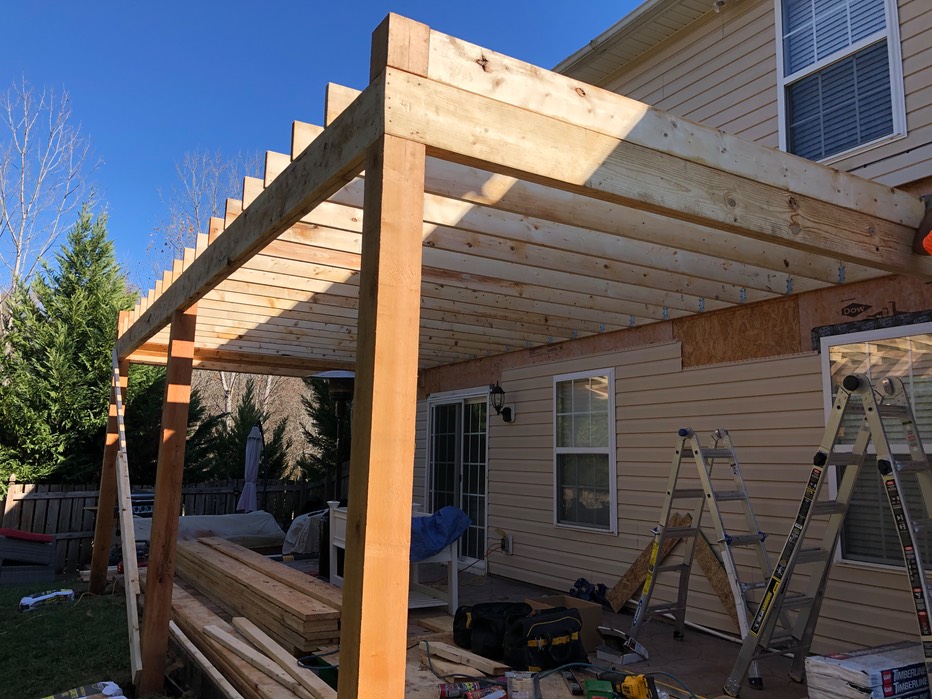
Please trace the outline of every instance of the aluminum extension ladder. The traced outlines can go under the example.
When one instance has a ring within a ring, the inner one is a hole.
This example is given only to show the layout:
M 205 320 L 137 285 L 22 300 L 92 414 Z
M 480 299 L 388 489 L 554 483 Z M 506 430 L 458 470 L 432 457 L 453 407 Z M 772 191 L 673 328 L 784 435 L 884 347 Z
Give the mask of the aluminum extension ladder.
M 800 683 L 805 678 L 805 658 L 810 648 L 836 546 L 855 484 L 869 444 L 873 440 L 879 472 L 896 527 L 914 600 L 927 673 L 932 669 L 932 630 L 929 619 L 930 593 L 917 536 L 932 527 L 932 471 L 918 435 L 912 409 L 902 383 L 898 378 L 885 378 L 880 383 L 882 391 L 878 396 L 868 378 L 858 375 L 848 375 L 837 392 L 820 446 L 813 459 L 813 465 L 798 512 L 766 591 L 745 638 L 735 666 L 724 687 L 727 696 L 738 697 L 743 679 L 756 659 L 776 654 L 793 654 L 790 677 Z M 851 452 L 835 450 L 845 415 L 857 403 L 863 408 L 864 417 Z M 924 508 L 923 519 L 913 519 L 905 503 L 902 476 L 908 473 L 915 474 Z M 908 462 L 899 462 L 892 456 L 887 425 L 900 425 L 910 452 Z M 832 465 L 844 468 L 835 500 L 818 500 L 826 475 Z M 814 548 L 802 548 L 812 518 L 828 517 L 820 546 Z M 806 569 L 810 574 L 806 593 L 787 593 L 796 565 L 811 564 Z M 776 618 L 794 609 L 799 611 L 787 633 L 775 634 Z
M 742 638 L 748 633 L 752 591 L 764 588 L 772 570 L 764 542 L 767 536 L 760 531 L 750 503 L 730 436 L 726 430 L 718 429 L 711 434 L 710 447 L 702 447 L 698 436 L 691 429 L 681 429 L 678 433 L 665 499 L 658 525 L 655 529 L 647 577 L 634 616 L 629 634 L 629 647 L 634 647 L 638 633 L 650 615 L 670 613 L 675 619 L 674 638 L 683 638 L 689 581 L 698 539 L 702 535 L 701 518 L 707 502 L 716 536 L 715 542 L 729 581 Z M 737 547 L 751 547 L 755 551 L 760 571 L 759 579 L 746 583 L 741 581 L 732 550 Z M 677 600 L 670 603 L 650 604 L 658 576 L 667 572 L 679 574 Z M 730 533 L 724 524 L 719 502 L 741 502 L 746 526 L 741 534 Z M 714 491 L 712 480 L 713 465 L 726 461 L 730 467 L 735 490 Z M 701 488 L 676 488 L 684 458 L 695 460 Z M 684 526 L 669 521 L 677 500 L 691 500 L 695 502 L 689 523 Z M 682 558 L 670 565 L 661 562 L 665 544 L 683 537 L 685 545 Z M 751 670 L 751 686 L 762 688 L 762 681 L 755 665 Z

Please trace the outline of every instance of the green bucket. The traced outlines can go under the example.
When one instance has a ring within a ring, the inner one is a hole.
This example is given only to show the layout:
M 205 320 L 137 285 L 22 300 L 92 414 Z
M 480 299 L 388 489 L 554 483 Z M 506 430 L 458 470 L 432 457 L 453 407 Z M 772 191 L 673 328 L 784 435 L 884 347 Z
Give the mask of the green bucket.
M 300 657 L 299 664 L 304 667 L 311 670 L 332 688 L 336 691 L 338 684 L 338 666 L 332 665 L 322 658 L 314 654 Z

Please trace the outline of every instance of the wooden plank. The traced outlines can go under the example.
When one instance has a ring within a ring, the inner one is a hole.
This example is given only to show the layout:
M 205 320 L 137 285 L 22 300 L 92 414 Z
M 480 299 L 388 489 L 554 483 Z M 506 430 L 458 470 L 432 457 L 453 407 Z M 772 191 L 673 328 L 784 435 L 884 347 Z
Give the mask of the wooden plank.
M 161 437 L 156 478 L 155 505 L 152 519 L 146 600 L 146 612 L 143 618 L 142 635 L 143 668 L 137 686 L 141 693 L 160 693 L 163 687 L 175 561 L 175 552 L 181 496 L 181 488 L 191 386 L 192 363 L 196 324 L 196 305 L 173 314 L 166 380 L 166 390 L 161 423 Z
M 237 631 L 273 660 L 315 698 L 320 699 L 336 699 L 337 693 L 312 671 L 299 665 L 296 659 L 283 648 L 247 619 L 240 617 L 234 617 L 232 622 Z
M 233 635 L 214 625 L 208 625 L 203 628 L 205 634 L 216 640 L 221 644 L 283 686 L 302 697 L 311 697 L 312 695 L 304 689 L 302 685 L 285 671 L 275 662 L 264 655 L 257 653 L 256 648 L 245 643 Z
M 214 625 L 231 633 L 235 632 L 233 627 L 224 621 L 205 605 L 205 601 L 196 597 L 176 584 L 173 589 L 172 606 L 172 617 L 181 629 L 238 690 L 249 699 L 295 699 L 292 693 L 238 657 L 228 652 L 214 640 L 204 635 L 202 630 L 205 625 Z M 145 570 L 141 576 L 141 583 L 145 585 Z
M 502 663 L 480 656 L 468 651 L 443 642 L 433 641 L 422 641 L 418 644 L 420 649 L 432 656 L 438 656 L 473 668 L 491 676 L 501 675 L 510 668 Z
M 714 591 L 721 601 L 725 611 L 734 623 L 736 628 L 740 628 L 735 602 L 726 570 L 716 554 L 712 549 L 704 536 L 700 535 L 696 541 L 695 558 L 712 587 Z
M 119 440 L 115 389 L 111 380 L 110 402 L 97 505 L 94 540 L 94 546 L 92 550 L 91 571 L 89 590 L 92 594 L 102 594 L 106 585 L 106 572 L 113 535 L 113 509 L 116 503 L 116 477 L 115 466 Z M 124 361 L 118 364 L 120 397 L 122 399 L 127 386 L 129 363 Z M 121 311 L 118 317 L 117 334 L 126 327 L 129 319 L 129 312 Z
M 637 590 L 641 589 L 647 576 L 653 541 L 651 541 L 606 596 L 614 611 L 618 612 Z M 670 518 L 670 526 L 674 527 L 687 526 L 692 520 L 691 515 L 687 514 L 673 513 Z M 658 557 L 658 563 L 663 560 L 682 538 L 666 539 Z
M 225 699 L 242 699 L 242 696 L 205 656 L 187 637 L 174 621 L 169 621 L 169 627 L 170 635 L 177 644 L 195 663 L 210 680 Z
M 521 176 L 530 180 L 687 221 L 821 255 L 829 254 L 847 261 L 897 273 L 932 276 L 932 260 L 912 254 L 912 236 L 921 215 L 911 216 L 906 225 L 831 204 L 809 194 L 787 192 L 764 182 L 734 177 L 708 165 L 652 150 L 626 140 L 602 134 L 399 71 L 388 70 L 386 77 L 386 134 L 414 138 L 430 148 L 433 155 Z M 446 106 L 441 111 L 431 108 L 438 103 Z
M 341 696 L 403 696 L 408 602 L 410 529 L 417 392 L 418 346 L 425 148 L 400 138 L 386 136 L 367 153 L 358 340 L 349 486 L 339 688 Z M 425 73 L 429 27 L 391 14 L 374 33 L 370 75 L 383 73 L 388 60 L 413 73 Z M 350 111 L 358 109 L 359 97 Z
M 416 619 L 417 624 L 429 630 L 441 633 L 448 633 L 452 634 L 453 630 L 453 617 L 449 615 L 444 616 L 421 618 Z
M 435 674 L 446 679 L 456 676 L 469 677 L 473 677 L 482 672 L 468 665 L 451 661 L 424 653 L 421 658 L 421 664 Z
M 270 560 L 255 552 L 221 538 L 215 537 L 208 537 L 197 540 L 201 543 L 222 552 L 226 555 L 272 578 L 292 587 L 338 611 L 342 610 L 342 592 L 340 588 L 311 577 L 285 565 Z
M 125 429 L 121 382 L 127 367 L 121 367 L 114 347 L 112 356 L 111 392 L 114 400 L 118 440 L 115 462 L 115 475 L 121 537 L 121 545 L 124 570 L 124 588 L 127 610 L 127 619 L 132 677 L 135 683 L 142 668 L 139 617 L 137 598 L 140 593 L 139 579 L 131 500 L 131 490 L 128 471 L 126 435 Z
M 119 355 L 126 356 L 166 325 L 174 312 L 194 303 L 265 244 L 297 221 L 317 204 L 324 200 L 360 169 L 367 149 L 380 133 L 381 120 L 378 115 L 383 101 L 380 85 L 374 83 L 361 98 L 299 156 L 270 185 L 242 215 L 236 218 L 163 295 L 159 296 L 119 340 Z

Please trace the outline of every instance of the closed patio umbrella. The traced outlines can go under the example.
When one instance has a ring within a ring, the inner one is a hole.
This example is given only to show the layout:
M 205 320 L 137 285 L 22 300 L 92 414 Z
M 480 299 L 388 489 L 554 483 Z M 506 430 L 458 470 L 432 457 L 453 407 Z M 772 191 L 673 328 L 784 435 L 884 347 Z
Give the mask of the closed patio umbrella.
M 257 485 L 259 466 L 263 444 L 263 435 L 260 427 L 257 423 L 252 429 L 247 438 L 245 454 L 245 484 L 235 510 L 245 512 L 251 512 L 257 510 Z

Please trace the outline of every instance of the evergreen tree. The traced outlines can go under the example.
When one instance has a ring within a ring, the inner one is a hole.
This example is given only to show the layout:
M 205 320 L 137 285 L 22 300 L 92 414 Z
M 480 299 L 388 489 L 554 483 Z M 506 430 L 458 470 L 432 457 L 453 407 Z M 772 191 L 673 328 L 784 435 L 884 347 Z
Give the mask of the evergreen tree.
M 131 365 L 127 391 L 125 423 L 130 480 L 135 485 L 154 485 L 161 437 L 161 419 L 165 390 L 165 367 Z M 193 388 L 190 400 L 185 456 L 184 481 L 189 482 L 201 481 L 209 473 L 215 458 L 214 436 L 222 422 L 222 416 L 209 416 L 197 390 Z
M 231 419 L 220 424 L 214 442 L 212 464 L 202 472 L 203 480 L 236 479 L 242 478 L 244 473 L 246 444 L 249 434 L 256 424 L 263 428 L 268 419 L 267 413 L 260 408 L 256 400 L 254 380 L 249 378 L 236 410 Z M 290 448 L 290 440 L 285 437 L 287 422 L 284 418 L 274 426 L 271 432 L 265 431 L 264 444 L 258 475 L 262 479 L 280 479 L 289 475 L 290 467 L 286 454 Z
M 332 476 L 337 456 L 337 426 L 336 403 L 331 397 L 326 379 L 307 377 L 303 380 L 310 394 L 302 397 L 302 404 L 310 422 L 310 428 L 304 426 L 302 430 L 309 449 L 301 458 L 297 464 L 306 479 L 313 481 L 322 480 Z M 347 428 L 346 441 L 351 436 Z
M 0 405 L 0 478 L 15 471 L 21 480 L 55 479 L 61 481 L 80 482 L 95 478 L 100 466 L 109 401 L 114 333 L 118 312 L 129 307 L 134 300 L 115 258 L 113 246 L 107 235 L 105 215 L 94 216 L 86 203 L 52 265 L 45 262 L 29 288 L 20 285 L 14 290 L 8 309 L 6 344 L 0 360 L 0 384 L 4 393 Z

